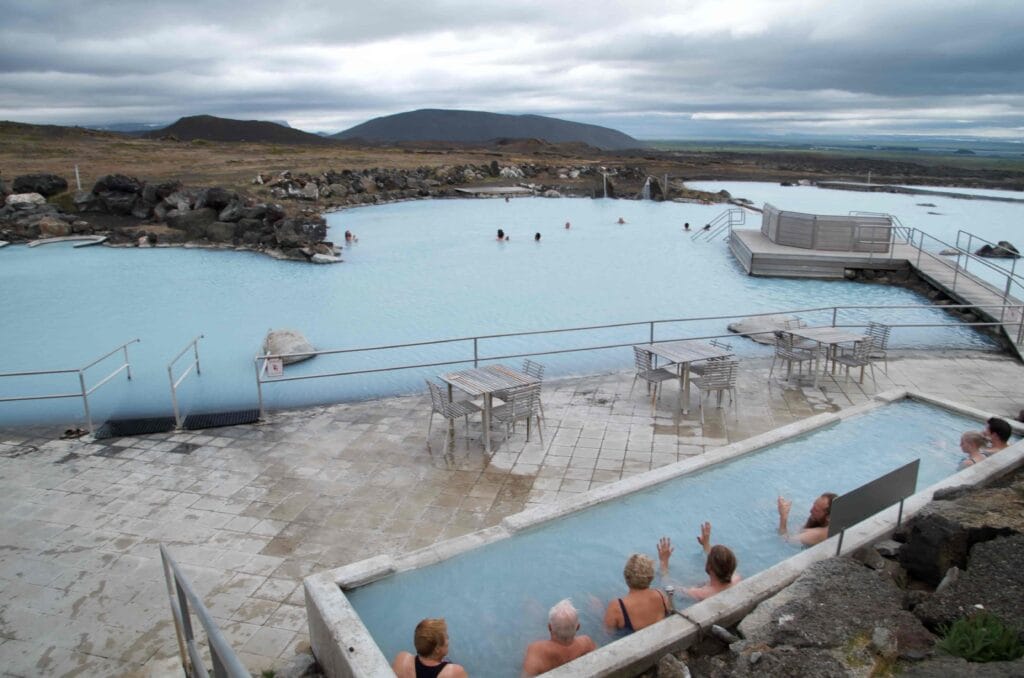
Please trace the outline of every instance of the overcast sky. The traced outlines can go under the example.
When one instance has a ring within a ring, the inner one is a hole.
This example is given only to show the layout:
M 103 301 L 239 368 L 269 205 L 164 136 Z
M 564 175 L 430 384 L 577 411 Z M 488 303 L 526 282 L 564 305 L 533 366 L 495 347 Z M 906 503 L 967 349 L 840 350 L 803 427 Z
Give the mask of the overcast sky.
M 787 134 L 901 134 L 970 135 L 1013 140 L 1024 138 L 1024 1 L 1020 0 L 824 0 L 621 2 L 390 0 L 320 2 L 289 0 L 138 2 L 3 0 L 0 24 L 0 119 L 57 124 L 99 124 L 130 121 L 171 122 L 181 116 L 205 113 L 236 118 L 286 121 L 302 130 L 335 132 L 378 116 L 421 108 L 453 108 L 510 113 L 533 113 L 610 126 L 644 139 Z

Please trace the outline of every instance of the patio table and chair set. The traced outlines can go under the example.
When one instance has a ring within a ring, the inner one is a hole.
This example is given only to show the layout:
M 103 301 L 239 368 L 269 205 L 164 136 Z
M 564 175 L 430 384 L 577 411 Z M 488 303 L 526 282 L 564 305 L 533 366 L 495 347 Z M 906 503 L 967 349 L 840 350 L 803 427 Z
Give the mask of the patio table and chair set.
M 485 454 L 491 455 L 491 426 L 494 421 L 504 426 L 506 442 L 518 421 L 526 421 L 527 442 L 534 422 L 543 445 L 541 389 L 545 367 L 527 358 L 519 370 L 499 363 L 439 375 L 442 384 L 426 380 L 431 398 L 431 412 L 427 434 L 428 448 L 434 415 L 441 415 L 448 423 L 444 446 L 454 437 L 454 420 L 464 418 L 468 438 L 470 415 L 481 413 Z M 630 396 L 639 380 L 647 385 L 653 417 L 664 382 L 676 380 L 679 384 L 678 409 L 685 415 L 689 413 L 691 385 L 697 388 L 700 424 L 704 424 L 704 400 L 713 393 L 717 395 L 717 406 L 721 407 L 724 394 L 729 393 L 730 404 L 736 402 L 736 385 L 739 361 L 729 344 L 719 339 L 687 339 L 633 345 L 635 372 Z M 786 363 L 786 380 L 791 380 L 794 363 L 800 377 L 805 363 L 816 388 L 820 374 L 830 375 L 834 380 L 837 367 L 845 367 L 847 384 L 852 369 L 860 368 L 859 383 L 863 384 L 865 370 L 869 368 L 875 383 L 874 362 L 882 359 L 887 373 L 886 353 L 891 327 L 871 321 L 863 333 L 832 326 L 810 327 L 795 318 L 774 333 L 774 353 L 769 375 L 770 380 L 778 362 Z M 456 389 L 469 398 L 456 398 Z M 493 404 L 495 396 L 502 402 L 498 406 Z

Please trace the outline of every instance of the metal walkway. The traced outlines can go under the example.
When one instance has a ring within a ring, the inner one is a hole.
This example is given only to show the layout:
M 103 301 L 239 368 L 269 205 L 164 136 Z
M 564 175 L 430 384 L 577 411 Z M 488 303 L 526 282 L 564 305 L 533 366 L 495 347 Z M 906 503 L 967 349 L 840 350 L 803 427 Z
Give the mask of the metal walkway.
M 1021 308 L 1024 288 L 1024 278 L 1005 271 L 1005 287 L 1000 289 L 967 269 L 968 262 L 979 258 L 963 250 L 957 255 L 940 255 L 914 243 L 914 234 L 909 234 L 905 242 L 894 243 L 886 254 L 871 253 L 820 251 L 782 245 L 772 242 L 758 230 L 733 230 L 729 237 L 730 251 L 749 275 L 838 279 L 844 278 L 847 270 L 912 270 L 924 280 L 959 303 L 974 306 L 977 314 L 990 322 L 999 323 L 1002 333 L 1019 359 L 1024 360 L 1024 315 Z M 924 243 L 925 234 L 916 236 Z

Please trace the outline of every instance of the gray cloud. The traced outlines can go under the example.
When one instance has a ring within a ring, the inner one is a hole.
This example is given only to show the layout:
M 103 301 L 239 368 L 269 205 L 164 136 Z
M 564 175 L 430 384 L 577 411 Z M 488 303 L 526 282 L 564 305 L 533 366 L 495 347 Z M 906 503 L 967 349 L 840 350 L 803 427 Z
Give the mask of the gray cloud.
M 246 118 L 285 119 L 303 129 L 335 131 L 373 117 L 421 107 L 448 107 L 550 115 L 614 126 L 636 135 L 664 137 L 728 133 L 956 133 L 1021 138 L 1024 127 L 1024 4 L 1000 0 L 978 3 L 957 0 L 839 3 L 816 0 L 666 2 L 658 5 L 596 0 L 588 4 L 549 2 L 487 3 L 447 0 L 422 4 L 387 0 L 366 4 L 251 0 L 244 7 L 222 0 L 169 3 L 108 2 L 96 4 L 8 0 L 0 35 L 0 117 L 31 122 L 96 124 L 126 120 L 170 121 L 181 115 L 207 113 Z

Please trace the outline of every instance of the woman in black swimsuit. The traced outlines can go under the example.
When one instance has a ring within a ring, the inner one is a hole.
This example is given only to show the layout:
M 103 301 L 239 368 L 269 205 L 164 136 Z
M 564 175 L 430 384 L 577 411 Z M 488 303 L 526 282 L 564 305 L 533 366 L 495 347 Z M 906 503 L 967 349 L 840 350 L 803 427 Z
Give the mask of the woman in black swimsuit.
M 660 590 L 649 588 L 654 576 L 654 561 L 644 554 L 633 554 L 627 561 L 623 574 L 630 591 L 626 595 L 610 602 L 605 613 L 604 622 L 606 627 L 613 630 L 618 629 L 630 632 L 642 629 L 668 616 L 669 610 L 666 597 Z
M 392 665 L 392 669 L 398 678 L 466 678 L 467 674 L 463 667 L 445 660 L 449 647 L 447 628 L 444 618 L 423 620 L 417 625 L 414 635 L 414 644 L 417 652 L 415 656 L 407 652 L 399 652 Z

